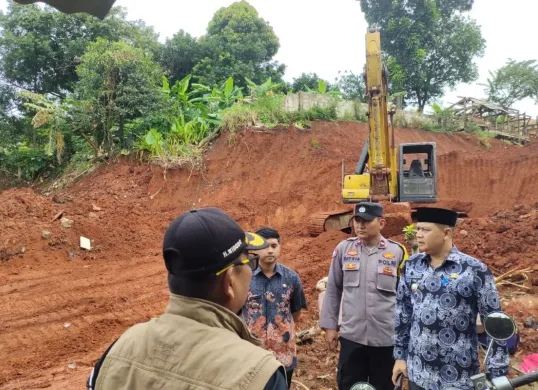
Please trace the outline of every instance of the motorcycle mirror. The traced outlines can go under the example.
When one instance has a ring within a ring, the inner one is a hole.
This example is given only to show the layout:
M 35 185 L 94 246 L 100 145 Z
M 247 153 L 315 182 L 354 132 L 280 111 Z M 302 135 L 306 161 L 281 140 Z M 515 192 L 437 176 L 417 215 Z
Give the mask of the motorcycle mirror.
M 514 335 L 516 328 L 515 324 L 512 318 L 508 315 L 504 313 L 500 312 L 495 312 L 487 315 L 484 320 L 484 328 L 487 335 L 494 339 L 502 341 L 510 339 Z
M 357 382 L 349 389 L 352 390 L 376 390 L 374 386 L 370 385 L 369 383 L 363 382 Z

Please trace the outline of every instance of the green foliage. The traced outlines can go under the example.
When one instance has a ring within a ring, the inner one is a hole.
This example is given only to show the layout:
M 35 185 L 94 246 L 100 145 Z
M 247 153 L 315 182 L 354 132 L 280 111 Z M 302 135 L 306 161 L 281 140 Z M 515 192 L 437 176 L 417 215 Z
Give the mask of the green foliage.
M 32 119 L 32 125 L 36 128 L 43 128 L 45 136 L 48 136 L 48 142 L 45 148 L 46 153 L 48 157 L 55 155 L 59 164 L 61 164 L 65 145 L 64 136 L 62 129 L 66 126 L 66 120 L 68 116 L 67 110 L 65 106 L 51 101 L 44 96 L 23 90 L 19 93 L 31 102 L 23 104 L 26 107 L 36 111 L 36 113 Z
M 472 6 L 472 0 L 458 0 L 410 2 L 403 0 L 386 1 L 361 0 L 361 7 L 370 25 L 376 24 L 381 27 L 382 38 L 382 47 L 385 59 L 390 75 L 391 90 L 403 90 L 408 91 L 407 97 L 410 102 L 417 104 L 421 113 L 427 103 L 436 98 L 442 96 L 446 87 L 453 87 L 458 83 L 475 81 L 479 74 L 474 59 L 484 54 L 485 42 L 481 35 L 480 28 L 474 20 L 461 15 L 458 11 L 469 10 Z
M 202 49 L 194 37 L 182 30 L 180 30 L 171 38 L 167 38 L 162 51 L 162 55 L 160 60 L 161 66 L 167 71 L 171 84 L 175 83 L 176 80 L 180 80 L 192 73 L 194 67 L 202 57 Z
M 166 124 L 160 129 L 152 128 L 139 138 L 135 146 L 141 159 L 146 153 L 149 158 L 167 166 L 180 166 L 187 161 L 192 163 L 192 156 L 197 156 L 195 147 L 217 132 L 222 122 L 221 112 L 225 109 L 231 107 L 239 100 L 244 99 L 240 88 L 234 85 L 234 80 L 230 77 L 219 87 L 210 88 L 207 86 L 195 83 L 191 83 L 192 75 L 189 74 L 181 80 L 177 80 L 171 89 L 167 79 L 163 76 L 163 82 L 162 91 L 166 97 L 165 101 L 170 108 L 166 115 Z
M 222 128 L 228 131 L 233 132 L 246 127 L 263 125 L 269 127 L 274 127 L 280 124 L 289 125 L 293 123 L 299 128 L 307 126 L 308 122 L 315 120 L 337 120 L 336 105 L 334 104 L 326 108 L 315 106 L 309 110 L 304 110 L 296 112 L 285 112 L 283 105 L 284 94 L 275 92 L 282 85 L 273 83 L 269 78 L 262 85 L 257 85 L 248 79 L 250 94 L 243 101 L 223 111 L 222 116 L 223 120 L 222 124 Z
M 118 137 L 118 142 L 121 148 L 124 142 L 125 121 L 147 115 L 157 109 L 162 102 L 162 95 L 158 87 L 158 82 L 161 70 L 142 49 L 132 47 L 123 42 L 110 42 L 99 38 L 95 43 L 90 44 L 86 53 L 82 58 L 82 63 L 77 69 L 80 80 L 77 85 L 77 96 L 87 103 L 82 105 L 79 122 L 88 137 L 92 136 L 95 145 L 109 155 L 113 152 L 115 145 L 114 135 Z
M 334 105 L 326 108 L 319 106 L 315 106 L 309 110 L 305 110 L 289 113 L 289 119 L 291 122 L 300 121 L 313 121 L 317 120 L 326 121 L 336 120 L 337 118 L 336 108 Z
M 271 78 L 269 78 L 262 84 L 258 85 L 250 79 L 246 78 L 246 80 L 248 87 L 251 99 L 259 99 L 270 95 L 274 95 L 277 90 L 282 86 L 282 83 L 273 83 Z
M 441 130 L 446 131 L 452 131 L 459 127 L 462 118 L 457 118 L 454 111 L 449 109 L 444 109 L 438 104 L 434 102 L 432 105 L 432 108 L 434 112 L 433 116 L 434 126 Z
M 210 134 L 210 132 L 220 124 L 221 120 L 220 114 L 222 110 L 231 106 L 238 100 L 244 97 L 240 89 L 234 85 L 234 80 L 230 76 L 218 89 L 216 86 L 212 89 L 206 86 L 199 84 L 189 84 L 193 75 L 189 75 L 179 81 L 178 80 L 171 90 L 165 77 L 163 77 L 163 90 L 168 96 L 172 109 L 170 119 L 171 124 L 170 135 L 180 143 L 188 143 L 197 144 Z
M 84 14 L 63 14 L 47 6 L 9 4 L 7 13 L 0 13 L 0 92 L 0 154 L 2 169 L 15 176 L 29 180 L 54 172 L 63 172 L 66 178 L 87 171 L 90 166 L 101 159 L 132 148 L 140 154 L 168 167 L 199 161 L 201 151 L 235 115 L 240 121 L 273 125 L 290 122 L 293 118 L 331 118 L 334 113 L 316 109 L 293 117 L 286 114 L 282 107 L 283 92 L 287 92 L 291 86 L 282 81 L 285 66 L 272 60 L 279 47 L 279 41 L 272 28 L 245 0 L 219 10 L 209 24 L 206 35 L 197 39 L 181 30 L 161 45 L 154 30 L 140 21 L 127 21 L 125 9 L 116 6 L 103 21 Z M 319 93 L 331 94 L 331 89 L 319 82 L 316 87 Z M 24 92 L 19 96 L 15 91 L 22 88 Z M 237 114 L 243 110 L 244 118 Z
M 123 8 L 115 7 L 104 21 L 83 13 L 71 14 L 64 14 L 48 6 L 43 8 L 36 5 L 20 5 L 9 1 L 7 13 L 0 15 L 0 53 L 2 74 L 6 80 L 20 87 L 36 93 L 51 93 L 61 96 L 65 96 L 66 91 L 72 91 L 77 80 L 76 67 L 88 44 L 100 37 L 113 41 L 121 40 L 155 54 L 160 50 L 156 34 L 141 22 L 130 22 L 125 20 L 126 12 Z
M 260 17 L 255 9 L 245 1 L 239 1 L 217 11 L 208 26 L 206 35 L 200 39 L 199 43 L 204 56 L 194 67 L 193 72 L 198 83 L 209 85 L 219 84 L 232 76 L 239 87 L 246 87 L 246 77 L 259 84 L 270 77 L 275 80 L 280 80 L 285 71 L 285 66 L 271 61 L 280 46 L 279 40 L 270 25 Z
M 200 153 L 195 150 L 192 145 L 183 142 L 177 139 L 173 133 L 169 133 L 164 135 L 155 129 L 151 129 L 135 143 L 134 147 L 140 160 L 146 158 L 149 160 L 157 163 L 166 168 L 181 167 L 187 164 L 196 165 L 199 161 Z
M 493 72 L 490 71 L 490 78 L 488 78 L 485 91 L 488 96 L 489 100 L 496 102 L 506 107 L 510 107 L 518 101 L 527 98 L 533 98 L 538 105 L 538 65 L 535 60 L 516 61 L 509 59 L 505 65 Z
M 410 224 L 403 229 L 404 237 L 405 241 L 409 242 L 415 239 L 416 233 L 417 235 L 417 231 L 415 228 L 414 224 Z
M 337 73 L 340 75 L 336 79 L 336 86 L 342 94 L 342 98 L 348 100 L 357 100 L 361 102 L 367 102 L 365 94 L 365 84 L 362 75 L 358 75 L 346 70 L 347 71 Z
M 21 145 L 13 147 L 9 149 L 5 148 L 0 148 L 0 167 L 11 176 L 17 177 L 17 179 L 30 181 L 35 179 L 46 171 L 54 169 L 52 158 L 46 154 L 42 148 L 32 148 L 22 143 Z
M 320 81 L 324 81 L 327 88 L 329 84 L 323 80 L 315 73 L 303 73 L 297 78 L 293 78 L 292 91 L 296 93 L 298 92 L 305 91 L 317 90 L 320 84 Z

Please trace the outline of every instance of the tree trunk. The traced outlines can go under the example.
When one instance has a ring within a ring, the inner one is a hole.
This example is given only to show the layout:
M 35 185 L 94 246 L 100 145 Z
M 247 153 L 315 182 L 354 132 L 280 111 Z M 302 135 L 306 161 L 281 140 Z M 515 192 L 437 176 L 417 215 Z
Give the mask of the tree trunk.
M 120 149 L 122 149 L 125 143 L 124 140 L 124 119 L 123 115 L 120 115 L 119 120 L 119 131 L 118 129 L 119 145 Z

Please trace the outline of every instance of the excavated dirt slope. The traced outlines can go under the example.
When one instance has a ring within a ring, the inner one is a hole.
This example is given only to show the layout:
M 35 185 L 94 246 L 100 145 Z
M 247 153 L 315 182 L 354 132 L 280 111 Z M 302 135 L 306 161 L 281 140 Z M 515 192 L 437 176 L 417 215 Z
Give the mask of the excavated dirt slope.
M 310 328 L 317 318 L 315 283 L 327 274 L 332 250 L 346 235 L 339 232 L 328 232 L 314 238 L 308 236 L 304 222 L 310 213 L 341 208 L 340 198 L 341 160 L 351 169 L 355 165 L 367 134 L 367 126 L 351 123 L 315 123 L 312 130 L 247 131 L 238 135 L 232 145 L 224 137 L 218 140 L 205 158 L 205 171 L 169 171 L 164 175 L 162 169 L 128 160 L 102 167 L 64 192 L 43 196 L 30 189 L 9 189 L 0 194 L 0 349 L 0 389 L 39 388 L 44 387 L 72 389 L 82 387 L 92 365 L 108 345 L 128 327 L 162 313 L 167 301 L 167 284 L 160 251 L 162 235 L 169 222 L 180 213 L 193 207 L 213 205 L 225 209 L 247 230 L 270 224 L 280 230 L 283 237 L 283 262 L 298 271 L 305 286 L 309 308 L 299 325 L 300 329 Z M 476 138 L 462 134 L 444 134 L 398 129 L 397 142 L 436 141 L 438 156 L 440 204 L 463 204 L 469 209 L 470 218 L 462 222 L 457 233 L 457 247 L 486 261 L 497 275 L 518 267 L 533 267 L 538 249 L 538 169 L 538 143 L 518 148 L 493 139 L 488 151 Z M 327 352 L 321 335 L 313 343 L 299 348 L 300 365 L 295 376 L 312 389 L 334 388 L 336 355 Z M 502 287 L 505 308 L 520 322 L 536 311 L 536 278 L 530 272 L 525 289 Z M 521 327 L 525 351 L 537 350 L 536 331 Z M 80 235 L 92 239 L 93 249 L 89 252 L 78 249 Z M 62 227 L 59 220 L 52 220 L 60 212 L 73 223 L 71 227 Z

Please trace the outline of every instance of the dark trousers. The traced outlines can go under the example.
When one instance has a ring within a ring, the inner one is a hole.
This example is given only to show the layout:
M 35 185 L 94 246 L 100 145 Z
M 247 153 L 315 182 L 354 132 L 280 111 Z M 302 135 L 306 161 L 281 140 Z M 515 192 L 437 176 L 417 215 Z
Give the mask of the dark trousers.
M 291 382 L 294 370 L 295 369 L 291 369 L 286 371 L 287 380 L 288 388 L 289 390 L 291 387 Z
M 393 390 L 394 386 L 392 382 L 392 372 L 394 364 L 393 351 L 393 347 L 375 347 L 365 346 L 340 337 L 340 350 L 338 366 L 337 382 L 339 390 L 349 390 L 356 382 L 366 382 L 371 384 L 377 390 Z
M 419 386 L 413 382 L 409 381 L 408 382 L 408 386 L 409 390 L 425 390 L 425 389 Z

